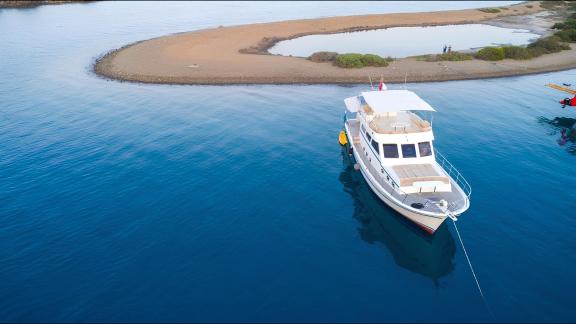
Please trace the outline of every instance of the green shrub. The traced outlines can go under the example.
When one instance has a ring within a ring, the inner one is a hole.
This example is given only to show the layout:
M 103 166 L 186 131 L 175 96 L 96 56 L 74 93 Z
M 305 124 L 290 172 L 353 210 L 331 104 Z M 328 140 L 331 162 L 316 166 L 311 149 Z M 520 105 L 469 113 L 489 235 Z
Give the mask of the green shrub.
M 482 60 L 492 61 L 496 61 L 504 59 L 505 57 L 504 49 L 500 47 L 485 47 L 480 50 L 476 53 L 475 57 Z
M 576 19 L 569 19 L 561 23 L 555 23 L 552 27 L 552 29 L 559 29 L 563 30 L 572 29 L 576 29 Z
M 569 45 L 562 43 L 560 38 L 556 36 L 549 36 L 551 37 L 541 38 L 532 43 L 528 45 L 528 48 L 536 49 L 536 48 L 540 49 L 543 54 L 561 52 L 559 51 L 570 49 Z
M 548 53 L 547 52 L 545 49 L 537 47 L 529 47 L 528 46 L 527 51 L 531 57 L 532 58 L 538 57 L 543 55 Z
M 532 58 L 532 56 L 529 50 L 523 47 L 519 46 L 505 46 L 501 48 L 504 50 L 504 54 L 505 58 L 508 58 L 518 60 L 524 60 Z
M 348 53 L 346 54 L 340 54 L 336 56 L 335 63 L 338 67 L 347 68 L 360 68 L 364 67 L 364 63 L 362 61 L 363 54 L 352 53 Z
M 377 55 L 371 54 L 366 54 L 348 53 L 346 54 L 340 54 L 336 56 L 334 63 L 336 66 L 344 68 L 360 68 L 368 66 L 384 67 L 388 65 L 389 60 L 394 60 L 391 58 L 383 58 Z
M 500 11 L 500 9 L 496 8 L 481 8 L 477 10 L 487 13 L 499 13 Z
M 530 9 L 534 7 L 531 5 L 525 5 L 527 6 L 525 7 Z
M 567 30 L 562 30 L 555 33 L 554 35 L 561 39 L 562 41 L 571 42 L 576 42 L 576 29 L 565 29 Z
M 335 60 L 338 55 L 338 53 L 334 52 L 320 51 L 322 52 L 316 52 L 309 56 L 308 59 L 309 60 L 313 62 L 331 62 Z
M 362 63 L 366 66 L 370 66 L 383 67 L 388 66 L 388 62 L 383 58 L 377 55 L 371 54 L 365 54 L 361 59 Z
M 428 61 L 459 61 L 472 60 L 474 55 L 453 51 L 449 53 L 440 54 L 436 55 L 432 55 L 427 58 Z

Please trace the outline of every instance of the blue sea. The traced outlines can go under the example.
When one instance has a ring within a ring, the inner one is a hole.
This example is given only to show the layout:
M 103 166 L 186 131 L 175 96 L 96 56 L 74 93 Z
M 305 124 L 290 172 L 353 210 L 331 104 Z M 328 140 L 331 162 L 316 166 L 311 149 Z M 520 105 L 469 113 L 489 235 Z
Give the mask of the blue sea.
M 473 189 L 470 208 L 457 222 L 486 299 L 482 300 L 451 222 L 430 238 L 379 201 L 345 156 L 336 139 L 342 127 L 343 99 L 368 88 L 364 86 L 311 85 L 195 86 L 152 85 L 111 81 L 97 77 L 91 70 L 92 61 L 109 50 L 132 42 L 165 34 L 223 25 L 336 15 L 437 10 L 487 6 L 477 2 L 305 2 L 156 3 L 96 2 L 0 11 L 0 322 L 227 322 L 231 321 L 318 322 L 370 322 L 401 321 L 450 322 L 519 321 L 542 322 L 575 321 L 576 213 L 576 143 L 559 141 L 562 129 L 576 123 L 576 110 L 558 105 L 563 94 L 543 86 L 547 83 L 576 83 L 576 70 L 528 76 L 470 81 L 406 84 L 437 109 L 434 119 L 436 146 L 467 178 Z

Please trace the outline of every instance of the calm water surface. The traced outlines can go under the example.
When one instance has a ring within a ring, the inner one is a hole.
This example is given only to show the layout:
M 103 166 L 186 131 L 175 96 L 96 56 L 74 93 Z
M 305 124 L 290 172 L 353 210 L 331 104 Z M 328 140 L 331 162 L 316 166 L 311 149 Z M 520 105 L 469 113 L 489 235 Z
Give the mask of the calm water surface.
M 307 57 L 316 52 L 327 51 L 342 53 L 351 53 L 374 54 L 383 56 L 400 57 L 439 53 L 442 51 L 444 45 L 450 45 L 454 51 L 465 51 L 486 46 L 507 44 L 508 45 L 524 45 L 540 36 L 527 30 L 506 28 L 482 24 L 466 24 L 462 25 L 432 26 L 428 27 L 400 27 L 356 32 L 318 35 L 311 35 L 284 41 L 278 43 L 269 50 L 269 53 L 290 56 Z
M 0 117 L 0 321 L 490 321 L 451 226 L 444 226 L 432 239 L 424 236 L 377 200 L 343 155 L 336 139 L 342 125 L 343 99 L 366 88 L 359 86 L 174 86 L 134 84 L 103 80 L 91 74 L 89 66 L 98 55 L 129 42 L 173 32 L 239 23 L 330 15 L 391 11 L 390 3 L 170 3 L 164 4 L 115 2 L 0 11 Z M 576 174 L 574 142 L 559 146 L 560 128 L 575 121 L 576 111 L 560 108 L 556 101 L 563 95 L 543 86 L 546 82 L 576 82 L 576 70 L 563 72 L 515 78 L 406 85 L 436 107 L 435 126 L 436 146 L 466 175 L 473 188 L 472 207 L 458 222 L 490 305 L 498 321 L 574 321 L 576 221 L 574 211 Z M 401 11 L 462 7 L 464 3 L 409 3 L 391 9 Z

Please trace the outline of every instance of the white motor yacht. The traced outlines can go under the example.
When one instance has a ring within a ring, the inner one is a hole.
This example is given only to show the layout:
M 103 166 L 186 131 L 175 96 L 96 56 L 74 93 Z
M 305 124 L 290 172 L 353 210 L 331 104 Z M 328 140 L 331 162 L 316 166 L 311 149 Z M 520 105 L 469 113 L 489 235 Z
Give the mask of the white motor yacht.
M 432 235 L 447 218 L 454 220 L 469 208 L 470 202 L 471 187 L 458 170 L 443 157 L 433 146 L 434 137 L 431 123 L 416 114 L 434 113 L 434 109 L 414 92 L 407 90 L 389 90 L 384 86 L 382 90 L 363 92 L 359 95 L 345 99 L 346 110 L 345 117 L 345 132 L 341 137 L 340 142 L 348 147 L 349 153 L 354 155 L 356 165 L 373 191 L 382 201 Z

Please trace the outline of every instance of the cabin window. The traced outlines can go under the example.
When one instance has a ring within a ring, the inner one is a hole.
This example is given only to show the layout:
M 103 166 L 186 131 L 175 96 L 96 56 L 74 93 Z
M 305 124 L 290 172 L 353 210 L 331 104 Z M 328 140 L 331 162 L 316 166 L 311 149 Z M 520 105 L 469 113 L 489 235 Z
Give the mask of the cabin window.
M 384 156 L 386 158 L 398 158 L 399 156 L 397 144 L 382 144 L 383 148 Z
M 420 158 L 421 157 L 423 157 L 432 155 L 431 145 L 430 142 L 420 142 L 419 144 L 418 142 Z
M 368 132 L 366 132 L 367 142 L 370 143 L 372 139 L 370 135 L 369 136 Z
M 379 154 L 379 146 L 377 142 L 373 140 L 372 140 L 371 144 L 372 146 L 375 150 L 377 154 L 378 156 Z
M 413 158 L 417 157 L 416 154 L 415 144 L 402 144 L 402 152 L 403 158 Z

